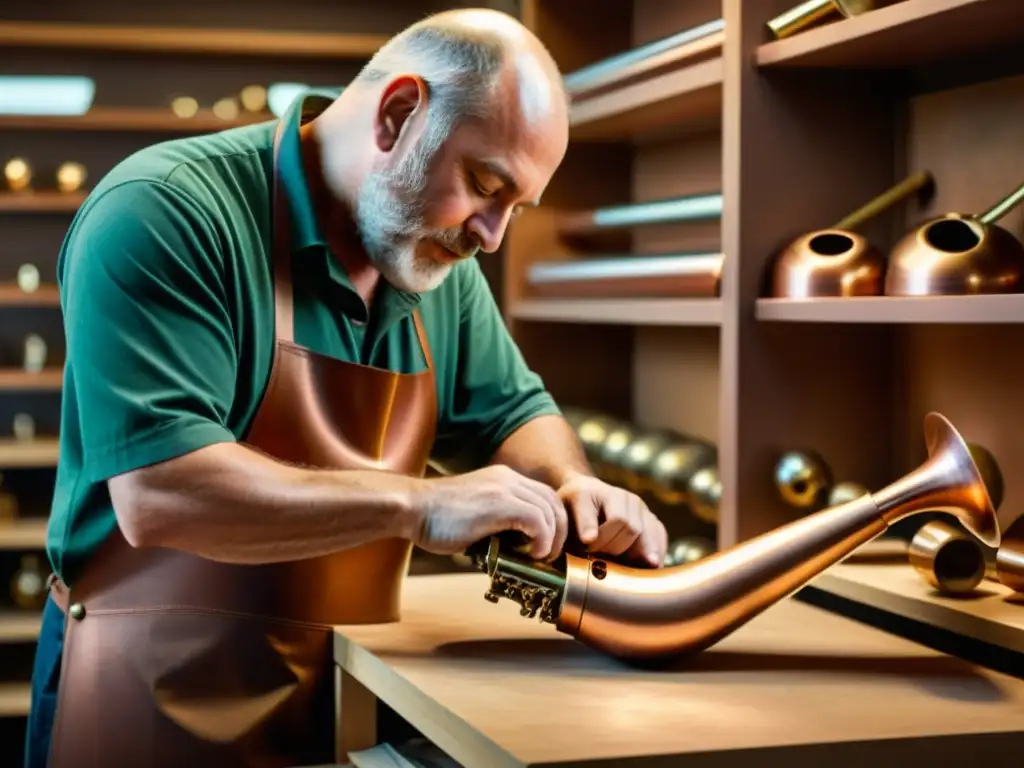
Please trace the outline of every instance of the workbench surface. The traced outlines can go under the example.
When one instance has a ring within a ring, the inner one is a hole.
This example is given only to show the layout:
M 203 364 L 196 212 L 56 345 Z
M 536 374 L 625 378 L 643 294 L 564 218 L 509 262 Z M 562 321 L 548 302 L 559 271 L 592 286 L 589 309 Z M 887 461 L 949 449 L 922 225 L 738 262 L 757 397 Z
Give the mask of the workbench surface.
M 895 766 L 926 758 L 934 765 L 965 765 L 1007 754 L 1024 755 L 1024 680 L 995 673 L 790 598 L 775 605 L 711 649 L 667 669 L 641 670 L 596 652 L 538 621 L 521 617 L 512 601 L 485 602 L 486 578 L 482 573 L 411 577 L 405 584 L 402 621 L 389 625 L 337 627 L 334 652 L 341 679 L 341 722 L 353 749 L 369 746 L 357 709 L 358 688 L 384 702 L 461 765 L 471 768 L 502 768 L 506 766 L 706 766 Z

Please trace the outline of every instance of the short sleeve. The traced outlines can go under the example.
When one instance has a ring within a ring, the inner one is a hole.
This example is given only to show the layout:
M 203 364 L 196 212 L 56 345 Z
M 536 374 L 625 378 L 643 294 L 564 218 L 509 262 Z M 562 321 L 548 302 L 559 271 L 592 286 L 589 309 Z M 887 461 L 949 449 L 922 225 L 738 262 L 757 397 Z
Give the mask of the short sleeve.
M 508 330 L 478 263 L 472 259 L 461 265 L 459 293 L 460 310 L 458 350 L 454 390 L 449 400 L 450 406 L 442 416 L 441 427 L 447 439 L 439 445 L 448 448 L 450 455 L 442 455 L 441 463 L 462 469 L 485 464 L 512 433 L 537 416 L 560 413 L 553 398 L 544 386 L 541 377 L 529 368 Z
M 124 472 L 179 456 L 210 444 L 236 440 L 226 422 L 233 396 L 237 361 L 219 237 L 209 219 L 185 193 L 161 181 L 137 180 L 115 186 L 88 201 L 68 234 L 57 267 L 65 325 L 67 397 L 75 397 L 84 473 L 92 483 Z

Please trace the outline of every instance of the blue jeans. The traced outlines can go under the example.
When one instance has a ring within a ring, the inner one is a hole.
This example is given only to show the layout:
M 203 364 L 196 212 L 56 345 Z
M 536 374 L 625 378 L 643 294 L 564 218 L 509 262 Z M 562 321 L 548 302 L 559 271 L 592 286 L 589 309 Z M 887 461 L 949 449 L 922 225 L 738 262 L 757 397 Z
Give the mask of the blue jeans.
M 48 598 L 43 611 L 41 631 L 39 636 L 32 676 L 31 705 L 26 732 L 24 768 L 45 768 L 47 764 L 52 726 L 54 721 L 57 702 L 64 634 L 65 616 L 51 598 Z

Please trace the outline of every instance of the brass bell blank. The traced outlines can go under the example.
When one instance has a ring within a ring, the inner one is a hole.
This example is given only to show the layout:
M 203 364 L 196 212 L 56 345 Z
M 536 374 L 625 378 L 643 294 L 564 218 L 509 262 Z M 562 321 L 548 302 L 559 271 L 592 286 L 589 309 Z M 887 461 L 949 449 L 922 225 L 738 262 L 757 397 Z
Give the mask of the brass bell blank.
M 689 508 L 695 517 L 709 524 L 717 524 L 719 516 L 719 511 L 722 492 L 722 484 L 717 466 L 707 466 L 694 473 L 689 482 Z
M 600 460 L 600 451 L 608 434 L 619 425 L 618 420 L 602 414 L 594 414 L 580 422 L 577 433 L 588 459 L 593 462 Z
M 636 437 L 622 454 L 621 464 L 624 486 L 636 493 L 652 491 L 653 466 L 657 455 L 670 444 L 680 439 L 680 435 L 661 430 L 655 431 L 644 431 Z
M 598 452 L 598 462 L 601 476 L 608 482 L 621 483 L 625 481 L 624 474 L 622 468 L 623 463 L 622 458 L 629 447 L 637 437 L 637 432 L 633 426 L 625 423 L 621 423 L 607 433 L 606 437 Z
M 775 484 L 782 500 L 787 504 L 797 509 L 808 510 L 815 508 L 822 502 L 832 483 L 830 470 L 820 456 L 811 452 L 793 450 L 783 454 L 776 465 L 774 475 Z
M 663 563 L 666 566 L 675 566 L 693 562 L 707 557 L 715 552 L 715 544 L 706 538 L 697 536 L 687 536 L 671 541 Z

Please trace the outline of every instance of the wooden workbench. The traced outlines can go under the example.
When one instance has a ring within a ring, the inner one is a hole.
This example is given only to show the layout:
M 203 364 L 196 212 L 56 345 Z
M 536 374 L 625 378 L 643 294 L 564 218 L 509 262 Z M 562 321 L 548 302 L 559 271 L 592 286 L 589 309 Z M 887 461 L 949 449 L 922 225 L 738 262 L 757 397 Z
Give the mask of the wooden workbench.
M 997 674 L 790 598 L 776 605 L 713 648 L 671 670 L 645 671 L 628 667 L 557 633 L 551 626 L 521 617 L 511 601 L 492 604 L 483 599 L 487 579 L 480 573 L 414 577 L 406 581 L 402 622 L 388 625 L 337 628 L 335 646 L 339 691 L 339 763 L 351 752 L 377 744 L 374 699 L 379 699 L 459 764 L 471 768 L 502 768 L 516 766 L 663 766 L 685 764 L 688 768 L 714 766 L 906 766 L 911 759 L 928 760 L 930 766 L 968 765 L 1024 752 L 1024 680 Z

